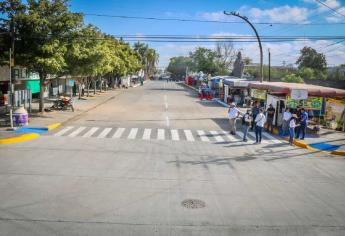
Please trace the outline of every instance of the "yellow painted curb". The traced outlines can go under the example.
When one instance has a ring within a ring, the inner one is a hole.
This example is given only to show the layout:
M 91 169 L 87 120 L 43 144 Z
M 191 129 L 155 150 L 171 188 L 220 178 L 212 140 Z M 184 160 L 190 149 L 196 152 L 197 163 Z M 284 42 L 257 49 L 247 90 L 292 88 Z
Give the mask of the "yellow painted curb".
M 49 131 L 50 131 L 57 128 L 61 126 L 61 123 L 55 123 L 53 124 L 52 124 L 48 126 L 47 127 Z
M 5 139 L 1 139 L 0 141 L 0 145 L 7 144 L 11 144 L 24 141 L 31 140 L 39 137 L 41 135 L 34 133 L 28 133 L 30 134 L 25 134 L 21 136 L 17 137 L 9 138 Z
M 331 152 L 331 154 L 343 156 L 345 156 L 345 150 L 335 150 Z

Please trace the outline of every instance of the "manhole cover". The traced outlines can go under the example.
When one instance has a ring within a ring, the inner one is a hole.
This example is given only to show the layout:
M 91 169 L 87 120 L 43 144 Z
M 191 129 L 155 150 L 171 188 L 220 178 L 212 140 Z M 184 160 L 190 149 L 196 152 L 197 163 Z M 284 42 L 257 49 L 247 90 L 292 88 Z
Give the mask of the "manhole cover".
M 190 209 L 204 208 L 206 206 L 205 202 L 202 201 L 197 199 L 188 199 L 183 201 L 182 202 L 182 206 Z

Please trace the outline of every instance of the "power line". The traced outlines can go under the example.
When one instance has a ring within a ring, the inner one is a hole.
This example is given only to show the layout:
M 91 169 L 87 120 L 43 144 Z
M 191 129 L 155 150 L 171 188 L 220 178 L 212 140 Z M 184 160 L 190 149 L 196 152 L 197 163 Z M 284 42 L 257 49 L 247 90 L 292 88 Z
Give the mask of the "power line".
M 180 18 L 170 18 L 148 17 L 137 16 L 117 15 L 99 14 L 91 13 L 80 13 L 87 16 L 107 17 L 110 18 L 135 19 L 145 20 L 164 21 L 172 21 L 189 22 L 210 23 L 232 24 L 245 24 L 245 22 L 237 21 L 229 21 L 207 20 L 186 19 Z M 270 22 L 256 22 L 255 25 L 303 25 L 307 26 L 330 25 L 344 25 L 345 23 L 345 22 L 337 22 L 331 23 L 327 22 L 321 23 L 294 23 L 274 22 L 276 23 Z
M 339 15 L 343 16 L 344 18 L 345 16 L 345 14 L 343 14 L 337 10 L 329 6 L 325 3 L 320 0 L 314 0 L 317 2 L 320 4 L 321 4 L 329 9 L 333 11 Z

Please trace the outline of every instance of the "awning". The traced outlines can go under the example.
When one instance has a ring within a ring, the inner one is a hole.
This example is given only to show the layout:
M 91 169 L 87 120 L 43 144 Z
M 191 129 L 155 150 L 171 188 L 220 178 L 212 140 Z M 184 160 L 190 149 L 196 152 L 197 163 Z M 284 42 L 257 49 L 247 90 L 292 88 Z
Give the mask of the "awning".
M 252 82 L 249 84 L 249 88 L 265 90 L 275 93 L 282 93 L 288 95 L 290 94 L 293 89 L 300 89 L 307 90 L 309 96 L 326 97 L 345 97 L 345 90 L 333 88 L 314 85 L 308 84 L 290 83 L 280 82 Z

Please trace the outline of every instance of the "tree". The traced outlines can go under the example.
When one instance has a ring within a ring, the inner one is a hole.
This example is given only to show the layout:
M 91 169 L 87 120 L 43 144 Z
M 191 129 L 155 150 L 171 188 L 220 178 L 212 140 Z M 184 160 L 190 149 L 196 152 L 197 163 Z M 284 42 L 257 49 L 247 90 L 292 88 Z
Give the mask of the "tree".
M 233 64 L 234 60 L 236 56 L 236 50 L 235 50 L 232 42 L 218 42 L 216 45 L 215 51 L 217 56 L 216 58 L 216 62 L 218 65 L 219 70 L 218 73 L 221 74 L 225 75 L 230 74 L 230 70 Z
M 144 71 L 145 80 L 152 76 L 156 69 L 156 64 L 157 66 L 159 56 L 157 52 L 153 49 L 149 48 L 147 44 L 143 44 L 143 43 L 138 42 L 134 44 L 134 49 L 140 57 L 141 65 L 141 66 Z
M 299 76 L 295 74 L 289 74 L 285 76 L 284 77 L 282 80 L 283 82 L 292 83 L 304 83 L 304 80 Z
M 314 79 L 315 77 L 315 73 L 313 69 L 309 68 L 301 68 L 298 74 L 304 79 Z
M 186 74 L 187 69 L 192 67 L 192 62 L 190 57 L 178 56 L 180 57 L 176 57 L 170 58 L 170 60 L 169 64 L 167 68 L 167 71 L 171 73 L 173 77 L 178 78 L 184 77 Z
M 198 72 L 202 71 L 203 73 L 208 74 L 215 75 L 219 71 L 219 67 L 216 62 L 217 54 L 216 52 L 206 48 L 200 47 L 198 47 L 194 52 L 190 52 L 190 57 L 192 61 L 192 66 L 194 71 Z
M 310 68 L 319 71 L 323 71 L 326 69 L 327 65 L 325 54 L 319 53 L 314 49 L 310 47 L 304 47 L 300 52 L 301 54 L 296 63 L 298 65 L 299 69 L 304 68 Z
M 39 111 L 43 112 L 44 106 L 44 100 L 43 95 L 47 77 L 50 74 L 57 74 L 65 70 L 67 66 L 65 59 L 65 55 L 67 51 L 67 38 L 71 32 L 82 26 L 82 15 L 77 13 L 71 13 L 68 9 L 68 0 L 56 0 L 52 1 L 48 0 L 28 0 L 27 5 L 27 10 L 25 14 L 21 14 L 17 17 L 16 22 L 17 29 L 20 36 L 20 40 L 16 45 L 16 60 L 22 65 L 26 65 L 30 70 L 38 72 L 40 77 L 40 96 Z

